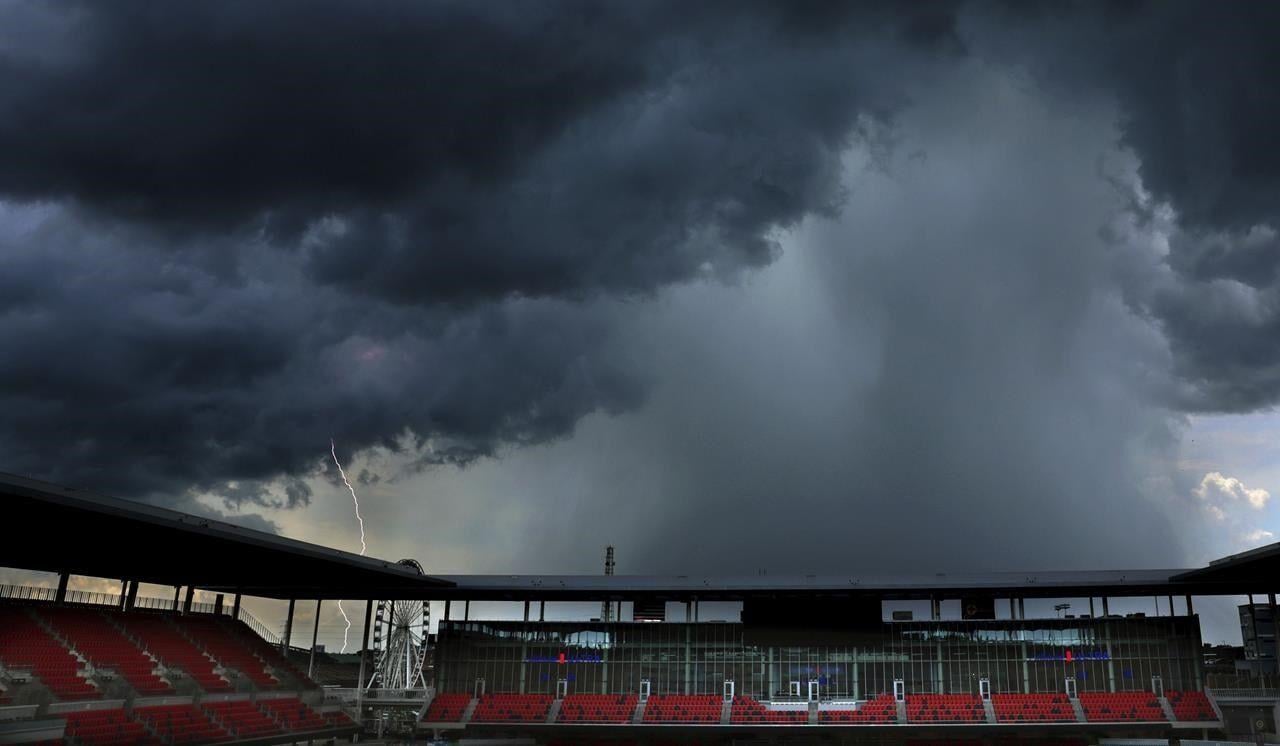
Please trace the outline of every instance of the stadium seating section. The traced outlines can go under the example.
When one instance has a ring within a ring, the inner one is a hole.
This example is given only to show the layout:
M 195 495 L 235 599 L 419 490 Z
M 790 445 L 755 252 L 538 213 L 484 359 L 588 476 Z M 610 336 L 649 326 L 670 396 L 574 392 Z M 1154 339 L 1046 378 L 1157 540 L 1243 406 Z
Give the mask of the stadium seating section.
M 461 721 L 465 711 L 472 698 L 470 694 L 458 693 L 440 693 L 432 701 L 422 720 L 429 722 L 457 722 Z
M 720 723 L 723 698 L 715 695 L 655 695 L 648 698 L 642 720 L 647 723 Z
M 280 682 L 269 674 L 266 669 L 266 662 L 249 647 L 245 639 L 235 634 L 223 624 L 222 620 L 210 618 L 196 618 L 188 621 L 185 625 L 191 636 L 201 644 L 206 652 L 225 666 L 232 668 L 248 677 L 258 689 L 272 690 L 278 688 Z M 271 646 L 262 641 L 273 660 L 283 666 L 283 660 Z
M 203 744 L 231 740 L 232 736 L 228 731 L 214 723 L 195 705 L 184 704 L 136 708 L 133 712 L 135 718 L 145 723 L 154 732 L 167 742 L 175 744 Z
M 81 743 L 108 746 L 116 744 L 132 746 L 136 744 L 161 744 L 162 742 L 150 734 L 142 723 L 131 719 L 120 709 L 107 709 L 65 713 L 66 725 L 65 735 Z
M 638 699 L 637 695 L 571 694 L 563 700 L 558 717 L 558 722 L 605 723 L 624 723 L 629 722 L 634 712 Z
M 1195 691 L 1167 691 L 1166 696 L 1178 721 L 1191 722 L 1201 722 L 1218 721 L 1218 716 L 1208 698 L 1204 693 Z
M 82 666 L 75 656 L 41 627 L 26 609 L 4 608 L 0 610 L 0 629 L 5 631 L 0 637 L 0 661 L 9 669 L 27 669 L 57 698 L 63 700 L 91 699 L 101 697 L 98 689 L 80 674 Z
M 108 616 L 89 610 L 66 608 L 53 608 L 39 611 L 40 616 L 79 653 L 96 667 L 113 669 L 121 676 L 142 696 L 154 696 L 174 693 L 172 687 L 155 674 L 156 663 L 111 624 Z
M 862 703 L 858 709 L 829 709 L 821 710 L 819 714 L 819 723 L 861 723 L 874 724 L 893 723 L 897 722 L 897 704 L 891 695 L 881 695 L 877 697 Z
M 547 718 L 553 699 L 549 694 L 488 694 L 480 698 L 479 704 L 471 718 L 471 722 L 545 722 Z
M 1140 721 L 1145 722 L 1168 720 L 1155 696 L 1149 692 L 1091 693 L 1079 694 L 1079 701 L 1088 722 Z
M 772 710 L 762 703 L 748 697 L 735 697 L 732 704 L 731 723 L 736 724 L 808 724 L 808 709 Z
M 992 704 L 998 722 L 1006 723 L 1029 722 L 1068 722 L 1077 720 L 1073 706 L 1065 694 L 1050 694 L 1046 693 L 1028 694 L 1000 693 L 992 695 Z
M 314 711 L 297 698 L 261 699 L 258 703 L 266 713 L 277 721 L 285 730 L 293 732 L 303 732 L 321 730 L 329 727 L 325 718 Z
M 208 717 L 215 723 L 238 739 L 254 738 L 280 733 L 282 729 L 276 725 L 275 720 L 264 713 L 255 703 L 245 700 L 238 701 L 204 702 L 202 708 Z
M 123 628 L 167 667 L 175 667 L 182 670 L 206 693 L 231 692 L 232 688 L 229 681 L 215 672 L 213 661 L 188 640 L 170 620 L 159 615 L 119 614 L 118 619 Z
M 980 697 L 970 694 L 914 694 L 906 696 L 907 722 L 983 722 L 986 718 L 985 711 Z

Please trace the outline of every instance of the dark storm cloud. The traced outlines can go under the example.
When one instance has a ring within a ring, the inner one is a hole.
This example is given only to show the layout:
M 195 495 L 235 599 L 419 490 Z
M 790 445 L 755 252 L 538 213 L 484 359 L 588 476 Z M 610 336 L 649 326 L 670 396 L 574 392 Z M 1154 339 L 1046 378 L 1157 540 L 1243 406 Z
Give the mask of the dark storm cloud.
M 854 143 L 893 150 L 895 117 L 946 93 L 918 83 L 970 58 L 998 67 L 1028 63 L 1049 97 L 1115 104 L 1122 121 L 1116 135 L 1136 154 L 1145 188 L 1179 213 L 1174 252 L 1133 273 L 1129 302 L 1162 325 L 1180 378 L 1179 407 L 1248 408 L 1276 400 L 1274 345 L 1261 349 L 1279 317 L 1269 224 L 1280 175 L 1271 152 L 1256 153 L 1275 116 L 1266 18 L 1217 14 L 1201 6 L 1163 4 L 1096 13 L 1089 5 L 1032 12 L 982 5 L 865 3 L 483 3 L 421 2 L 39 3 L 0 1 L 0 318 L 0 450 L 9 469 L 137 496 L 213 489 L 230 505 L 299 506 L 310 500 L 301 477 L 323 468 L 330 436 L 344 459 L 370 446 L 419 450 L 421 463 L 469 464 L 513 444 L 540 443 L 566 435 L 589 412 L 633 409 L 657 375 L 614 355 L 618 318 L 597 312 L 602 298 L 649 298 L 672 285 L 739 276 L 778 258 L 780 236 L 810 215 L 835 216 L 844 202 L 842 157 Z M 949 412 L 951 397 L 887 380 L 873 414 L 890 422 L 878 462 L 909 468 L 895 447 L 943 450 L 963 440 L 956 432 L 923 444 L 892 428 L 910 419 L 898 401 Z M 895 366 L 929 366 L 931 349 L 963 361 L 985 351 L 958 345 L 941 323 L 907 323 L 919 309 L 900 307 Z M 912 246 L 879 268 L 900 294 L 966 273 Z M 1045 318 L 1044 334 L 1071 334 L 1081 324 L 1049 324 L 1082 312 L 1046 296 L 1021 298 Z M 996 375 L 1033 376 L 1036 370 L 974 366 L 969 376 Z M 944 122 L 969 104 L 950 98 L 933 110 Z M 1043 270 L 1069 276 L 1073 269 L 1058 251 Z M 988 323 L 1017 325 L 1011 300 Z M 850 293 L 876 294 L 864 280 L 847 284 Z M 948 203 L 921 202 L 917 211 L 946 210 Z M 905 210 L 899 226 L 908 231 L 918 218 Z M 1196 312 L 1210 296 L 1219 315 Z
M 510 5 L 441 2 L 153 4 L 152 3 L 21 5 L 14 11 L 58 16 L 64 20 L 40 48 L 59 47 L 52 60 L 38 50 L 5 55 L 1 64 L 0 191 L 18 199 L 72 199 L 99 212 L 183 231 L 260 229 L 279 246 L 299 251 L 313 279 L 404 302 L 471 301 L 514 294 L 541 296 L 614 290 L 643 292 L 693 275 L 708 262 L 725 271 L 767 263 L 775 252 L 767 231 L 837 203 L 835 161 L 861 111 L 884 113 L 893 102 L 890 87 L 853 74 L 863 62 L 847 42 L 883 34 L 917 47 L 946 43 L 950 20 L 945 6 L 906 14 L 832 3 L 671 6 L 664 4 L 558 2 Z
M 661 4 L 296 3 L 121 4 L 8 2 L 0 7 L 0 194 L 10 201 L 3 238 L 0 388 L 7 413 L 0 441 L 8 468 L 135 495 L 214 488 L 229 505 L 297 506 L 310 496 L 293 477 L 319 469 L 327 439 L 336 437 L 342 457 L 371 446 L 422 448 L 422 463 L 468 463 L 501 447 L 562 437 L 586 412 L 624 410 L 640 401 L 642 380 L 596 354 L 609 329 L 574 302 L 604 292 L 649 293 L 665 284 L 762 265 L 777 254 L 773 231 L 838 204 L 839 156 L 863 117 L 887 115 L 899 101 L 882 75 L 852 75 L 863 62 L 893 60 L 901 49 L 955 49 L 947 6 L 901 14 L 887 6 L 820 3 L 671 7 Z
M 1274 146 L 1275 132 L 1280 131 L 1280 49 L 1271 30 L 1280 25 L 1280 7 L 1273 3 L 1248 3 L 1218 6 L 1186 1 L 1008 8 L 974 14 L 984 19 L 971 25 L 984 40 L 975 45 L 1012 53 L 1015 60 L 1030 67 L 1056 95 L 1086 97 L 1097 91 L 1114 98 L 1121 117 L 1121 141 L 1137 155 L 1142 185 L 1155 203 L 1170 205 L 1176 213 L 1168 254 L 1130 289 L 1131 303 L 1163 325 L 1183 388 L 1174 405 L 1194 411 L 1247 411 L 1275 404 L 1280 392 L 1280 245 L 1274 232 L 1280 225 L 1280 150 Z

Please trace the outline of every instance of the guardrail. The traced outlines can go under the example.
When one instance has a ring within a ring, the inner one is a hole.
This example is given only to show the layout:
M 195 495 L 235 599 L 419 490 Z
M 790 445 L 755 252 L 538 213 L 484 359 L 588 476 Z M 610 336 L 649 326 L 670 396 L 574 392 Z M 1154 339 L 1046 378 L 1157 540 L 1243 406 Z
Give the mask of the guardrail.
M 1210 690 L 1214 697 L 1219 698 L 1280 698 L 1280 689 L 1272 688 L 1215 688 Z
M 52 588 L 12 585 L 0 585 L 0 599 L 25 600 L 52 603 L 56 603 L 56 590 Z M 64 604 L 119 608 L 122 602 L 119 594 L 69 590 L 65 594 Z M 273 645 L 279 645 L 281 637 L 241 607 L 239 618 L 261 637 Z M 181 605 L 170 598 L 139 597 L 134 600 L 134 608 L 157 610 L 176 611 Z M 190 608 L 193 613 L 214 615 L 219 613 L 217 605 L 206 602 L 193 602 Z M 225 603 L 220 614 L 229 617 L 232 610 Z

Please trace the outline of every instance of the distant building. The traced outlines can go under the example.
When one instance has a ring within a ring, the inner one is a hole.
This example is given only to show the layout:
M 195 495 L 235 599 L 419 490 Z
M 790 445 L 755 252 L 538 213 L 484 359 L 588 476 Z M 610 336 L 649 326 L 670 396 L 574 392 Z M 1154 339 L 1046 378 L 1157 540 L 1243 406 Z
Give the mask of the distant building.
M 1258 673 L 1274 673 L 1276 669 L 1276 627 L 1272 609 L 1268 604 L 1256 603 L 1252 605 L 1243 604 L 1238 607 L 1240 620 L 1244 654 L 1243 666 L 1236 666 Z

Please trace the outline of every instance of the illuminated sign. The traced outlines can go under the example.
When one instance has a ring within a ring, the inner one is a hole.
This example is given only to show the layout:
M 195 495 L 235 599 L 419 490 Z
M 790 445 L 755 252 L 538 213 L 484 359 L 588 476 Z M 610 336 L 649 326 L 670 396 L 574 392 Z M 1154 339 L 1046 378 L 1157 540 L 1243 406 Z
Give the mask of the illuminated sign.
M 1027 659 L 1035 661 L 1061 661 L 1065 662 L 1110 660 L 1110 656 L 1108 652 L 1104 650 L 1088 650 L 1074 653 L 1070 648 L 1061 653 L 1038 653 Z
M 525 663 L 541 663 L 570 664 L 580 663 L 589 664 L 594 664 L 603 663 L 603 657 L 599 654 L 586 653 L 580 654 L 575 654 L 571 656 L 565 653 L 561 653 L 557 656 L 530 656 L 525 659 Z

